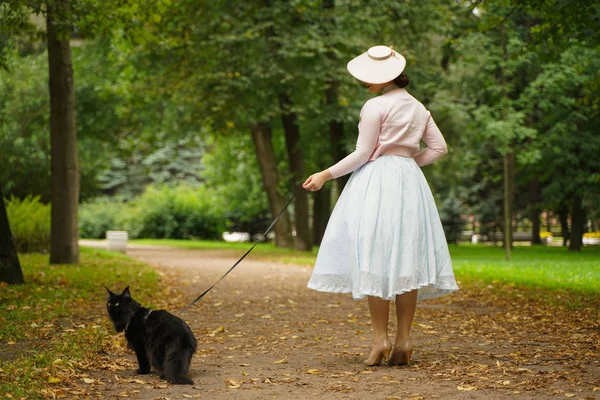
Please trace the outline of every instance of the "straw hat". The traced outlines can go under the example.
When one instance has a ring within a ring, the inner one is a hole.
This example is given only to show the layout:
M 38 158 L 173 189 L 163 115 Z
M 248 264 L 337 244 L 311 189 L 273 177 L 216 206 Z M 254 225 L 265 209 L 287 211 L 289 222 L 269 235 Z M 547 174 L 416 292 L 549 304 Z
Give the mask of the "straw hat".
M 347 68 L 350 74 L 364 83 L 379 84 L 391 81 L 397 77 L 403 72 L 406 65 L 406 61 L 404 57 L 395 51 L 391 47 L 385 46 L 374 46 L 364 53 L 354 58 L 347 64 Z

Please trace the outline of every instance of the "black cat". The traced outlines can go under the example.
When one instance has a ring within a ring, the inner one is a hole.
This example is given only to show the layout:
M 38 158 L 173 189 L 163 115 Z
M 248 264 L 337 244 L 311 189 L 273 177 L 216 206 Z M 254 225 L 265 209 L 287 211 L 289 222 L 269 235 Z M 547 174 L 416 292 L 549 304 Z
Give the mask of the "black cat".
M 164 310 L 153 310 L 143 307 L 130 296 L 129 285 L 119 296 L 106 288 L 109 294 L 107 305 L 107 310 L 117 332 L 124 331 L 129 347 L 135 351 L 139 365 L 138 374 L 146 374 L 150 372 L 151 366 L 160 374 L 160 378 L 175 384 L 193 384 L 192 380 L 187 375 L 190 367 L 191 359 L 196 350 L 197 340 L 188 325 L 180 318 Z

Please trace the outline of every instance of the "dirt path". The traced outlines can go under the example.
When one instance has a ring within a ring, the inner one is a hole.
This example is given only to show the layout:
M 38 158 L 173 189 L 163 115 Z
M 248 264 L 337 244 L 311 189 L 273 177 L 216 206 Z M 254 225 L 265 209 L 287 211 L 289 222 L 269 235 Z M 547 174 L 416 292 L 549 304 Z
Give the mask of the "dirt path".
M 485 285 L 464 288 L 457 293 L 438 300 L 419 303 L 413 333 L 415 345 L 414 364 L 409 367 L 363 367 L 362 362 L 370 350 L 371 330 L 366 301 L 352 301 L 351 296 L 319 293 L 306 289 L 311 268 L 258 261 L 249 257 L 199 303 L 182 316 L 190 325 L 198 338 L 199 346 L 192 365 L 193 387 L 167 385 L 154 374 L 144 376 L 134 375 L 135 361 L 131 353 L 109 349 L 106 358 L 119 369 L 99 371 L 96 377 L 103 382 L 103 398 L 172 399 L 303 399 L 312 398 L 335 399 L 503 399 L 509 397 L 524 399 L 556 398 L 600 399 L 600 363 L 598 311 L 594 308 L 571 311 L 530 300 L 527 292 L 507 294 L 508 287 L 502 288 Z M 230 253 L 167 249 L 138 248 L 128 251 L 131 256 L 156 266 L 164 275 L 165 281 L 177 285 L 183 296 L 176 301 L 185 304 L 219 278 L 235 260 Z

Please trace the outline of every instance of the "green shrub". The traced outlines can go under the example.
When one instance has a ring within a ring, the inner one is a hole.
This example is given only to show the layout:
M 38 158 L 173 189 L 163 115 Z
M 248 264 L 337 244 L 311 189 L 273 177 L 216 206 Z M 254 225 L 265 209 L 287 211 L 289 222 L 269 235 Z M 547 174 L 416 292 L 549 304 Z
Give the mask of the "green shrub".
M 222 232 L 226 230 L 227 221 L 224 215 L 222 204 L 217 195 L 203 187 L 198 188 L 185 185 L 181 185 L 174 187 L 163 185 L 161 186 L 149 186 L 142 195 L 126 203 L 119 200 L 113 200 L 106 198 L 99 198 L 81 205 L 79 214 L 80 236 L 88 238 L 104 238 L 106 230 L 126 230 L 130 238 L 213 239 L 220 239 Z
M 50 205 L 41 203 L 39 197 L 28 196 L 22 200 L 13 197 L 6 201 L 7 211 L 10 226 L 14 241 L 15 246 L 18 252 L 48 252 L 50 248 L 50 222 L 51 214 Z
M 79 206 L 79 222 L 80 236 L 86 238 L 91 238 L 100 239 L 105 238 L 106 231 L 111 230 L 129 230 L 126 222 L 127 210 L 132 209 L 129 205 L 118 200 L 114 200 L 105 197 L 101 197 L 82 204 Z
M 143 194 L 135 200 L 137 215 L 129 220 L 129 225 L 138 225 L 139 233 L 132 237 L 187 239 L 195 238 L 210 239 L 219 239 L 226 226 L 226 221 L 223 215 L 221 203 L 214 194 L 203 187 L 196 188 L 184 185 L 174 187 L 166 186 L 149 186 Z

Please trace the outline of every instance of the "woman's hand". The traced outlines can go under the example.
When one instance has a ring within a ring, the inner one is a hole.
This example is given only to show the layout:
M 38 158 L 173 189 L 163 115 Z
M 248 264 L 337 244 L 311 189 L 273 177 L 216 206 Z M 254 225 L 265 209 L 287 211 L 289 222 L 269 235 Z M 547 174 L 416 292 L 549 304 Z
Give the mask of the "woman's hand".
M 312 191 L 316 191 L 321 189 L 324 183 L 333 178 L 331 174 L 328 169 L 312 175 L 303 183 L 303 187 L 307 190 Z

